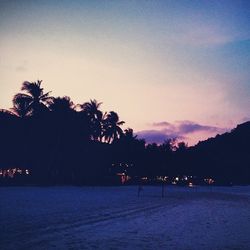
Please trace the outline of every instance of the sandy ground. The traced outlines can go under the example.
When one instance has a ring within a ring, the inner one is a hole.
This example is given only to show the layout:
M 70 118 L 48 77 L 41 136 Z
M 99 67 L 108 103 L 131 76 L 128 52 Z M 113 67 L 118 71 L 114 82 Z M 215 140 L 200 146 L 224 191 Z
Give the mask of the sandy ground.
M 100 249 L 238 249 L 250 249 L 250 187 L 195 187 L 191 188 L 185 187 L 166 187 L 164 199 L 161 195 L 161 187 L 145 186 L 138 199 L 137 194 L 137 186 L 124 186 L 122 187 L 19 187 L 0 188 L 0 249 Z

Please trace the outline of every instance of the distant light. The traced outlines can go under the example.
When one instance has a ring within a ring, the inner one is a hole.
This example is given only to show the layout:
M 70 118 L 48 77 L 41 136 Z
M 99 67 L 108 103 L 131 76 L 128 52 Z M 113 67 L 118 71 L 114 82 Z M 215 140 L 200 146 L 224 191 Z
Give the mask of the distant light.
M 205 178 L 204 180 L 206 183 L 210 185 L 214 183 L 215 181 L 211 178 Z
M 118 176 L 125 176 L 125 173 L 117 173 Z
M 193 183 L 190 182 L 188 185 L 189 187 L 193 187 Z

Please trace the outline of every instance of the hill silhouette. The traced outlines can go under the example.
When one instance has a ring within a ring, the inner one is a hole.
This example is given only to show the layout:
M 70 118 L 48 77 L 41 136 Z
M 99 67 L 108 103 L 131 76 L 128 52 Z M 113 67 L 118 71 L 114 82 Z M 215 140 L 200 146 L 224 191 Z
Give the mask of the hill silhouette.
M 190 147 L 186 156 L 190 167 L 190 171 L 196 174 L 204 176 L 212 176 L 218 179 L 223 184 L 245 184 L 250 183 L 250 121 L 244 123 L 239 125 L 234 129 L 229 132 L 219 135 L 213 138 L 210 138 L 204 141 L 199 142 L 196 146 Z

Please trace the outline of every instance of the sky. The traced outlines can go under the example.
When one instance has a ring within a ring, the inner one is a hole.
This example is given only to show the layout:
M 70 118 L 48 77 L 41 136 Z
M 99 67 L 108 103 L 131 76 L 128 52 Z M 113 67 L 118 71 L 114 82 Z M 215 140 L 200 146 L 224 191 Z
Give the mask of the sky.
M 102 111 L 115 111 L 125 123 L 124 128 L 133 128 L 136 134 L 150 142 L 160 143 L 169 138 L 174 137 L 184 141 L 191 145 L 207 138 L 230 130 L 238 124 L 250 119 L 250 1 L 232 0 L 209 1 L 199 0 L 181 0 L 177 1 L 161 0 L 98 1 L 40 0 L 5 1 L 0 0 L 0 108 L 11 108 L 13 95 L 19 92 L 23 81 L 43 80 L 44 91 L 52 91 L 52 96 L 70 96 L 75 103 L 83 103 L 93 98 L 102 103 Z

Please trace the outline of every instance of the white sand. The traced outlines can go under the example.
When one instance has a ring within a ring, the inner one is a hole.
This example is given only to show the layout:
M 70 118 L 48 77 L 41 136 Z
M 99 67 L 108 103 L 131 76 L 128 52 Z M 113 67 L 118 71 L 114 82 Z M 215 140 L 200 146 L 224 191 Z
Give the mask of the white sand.
M 190 188 L 167 186 L 165 198 L 161 198 L 161 187 L 145 186 L 139 198 L 137 196 L 137 186 L 124 187 L 48 187 L 44 188 L 32 187 L 19 187 L 0 188 L 0 249 L 130 249 L 250 249 L 250 187 L 196 187 Z

